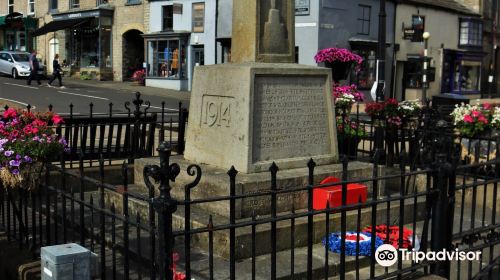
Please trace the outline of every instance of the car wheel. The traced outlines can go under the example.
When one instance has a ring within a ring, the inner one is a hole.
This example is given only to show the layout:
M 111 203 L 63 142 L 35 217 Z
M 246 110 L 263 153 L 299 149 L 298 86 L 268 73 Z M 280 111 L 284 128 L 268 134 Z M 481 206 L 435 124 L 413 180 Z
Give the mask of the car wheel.
M 19 77 L 17 70 L 17 69 L 14 68 L 12 71 L 12 76 L 14 79 L 18 79 Z

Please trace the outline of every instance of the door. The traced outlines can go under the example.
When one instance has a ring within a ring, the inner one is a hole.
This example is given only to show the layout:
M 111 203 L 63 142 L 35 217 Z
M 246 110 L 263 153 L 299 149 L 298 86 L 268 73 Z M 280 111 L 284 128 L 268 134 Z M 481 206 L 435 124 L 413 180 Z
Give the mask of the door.
M 56 53 L 57 55 L 59 52 L 59 40 L 56 38 L 51 38 L 53 39 L 49 40 L 49 59 L 47 62 L 47 66 L 48 72 L 53 72 L 53 67 L 52 62 Z
M 200 66 L 204 65 L 204 46 L 193 46 L 193 71 L 195 66 Z
M 5 53 L 0 53 L 0 72 L 9 74 L 11 73 L 7 70 L 9 62 L 8 61 L 9 55 Z

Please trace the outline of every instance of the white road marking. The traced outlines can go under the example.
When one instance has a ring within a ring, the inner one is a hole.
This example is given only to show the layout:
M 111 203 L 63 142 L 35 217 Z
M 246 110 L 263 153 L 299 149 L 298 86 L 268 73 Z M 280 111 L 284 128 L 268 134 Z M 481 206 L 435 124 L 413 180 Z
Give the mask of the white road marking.
M 179 110 L 177 109 L 165 108 L 165 110 L 178 112 Z M 163 108 L 161 107 L 153 106 L 149 106 L 150 108 L 157 109 L 161 110 Z M 142 107 L 149 107 L 146 105 L 142 105 Z
M 19 101 L 11 99 L 4 98 L 0 98 L 2 100 L 8 101 L 10 102 L 19 104 L 23 106 L 28 106 L 29 104 Z M 31 109 L 36 109 L 36 106 L 32 106 Z
M 27 88 L 34 89 L 38 90 L 40 88 L 26 85 L 22 85 L 13 83 L 4 83 L 4 84 L 16 86 L 23 87 Z
M 77 96 L 90 98 L 104 100 L 110 100 L 107 98 L 100 97 L 89 95 L 87 95 L 74 93 L 62 91 L 57 91 L 60 93 L 71 95 Z

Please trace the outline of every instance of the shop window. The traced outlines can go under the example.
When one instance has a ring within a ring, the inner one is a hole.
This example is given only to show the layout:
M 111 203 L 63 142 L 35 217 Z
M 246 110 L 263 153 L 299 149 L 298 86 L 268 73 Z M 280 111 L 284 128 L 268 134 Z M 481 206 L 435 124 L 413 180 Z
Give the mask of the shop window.
M 58 8 L 58 0 L 49 0 L 49 10 L 57 10 Z
M 28 14 L 32 15 L 35 14 L 35 0 L 28 0 Z
M 453 91 L 458 92 L 470 92 L 474 93 L 480 91 L 480 85 L 481 61 L 471 61 L 463 60 L 459 61 L 455 64 L 453 86 Z
M 460 32 L 459 47 L 482 47 L 482 43 L 483 25 L 480 19 L 462 18 L 460 21 Z
M 357 18 L 358 26 L 358 34 L 365 35 L 369 35 L 370 31 L 371 10 L 371 6 L 363 5 L 359 5 L 358 8 L 358 20 Z
M 14 12 L 14 0 L 8 0 L 8 12 L 9 14 Z
M 147 64 L 148 62 L 147 76 L 153 78 L 180 79 L 186 79 L 186 53 L 187 39 L 165 39 L 163 40 L 148 40 L 147 45 Z
M 363 59 L 363 61 L 359 71 L 357 72 L 353 69 L 350 76 L 351 78 L 351 83 L 357 84 L 360 89 L 371 89 L 376 78 L 376 51 L 375 47 L 370 47 L 356 46 L 352 49 L 353 53 L 360 55 Z
M 112 49 L 111 44 L 111 38 L 112 38 L 111 34 L 112 30 L 111 25 L 109 26 L 102 26 L 103 22 L 102 20 L 101 23 L 101 29 L 100 40 L 101 54 L 100 56 L 104 63 L 100 65 L 101 67 L 110 68 L 112 67 L 112 57 L 111 53 Z
M 168 6 L 163 6 L 162 8 L 163 16 L 162 14 L 163 21 L 162 31 L 172 31 L 173 29 L 173 6 L 171 5 L 166 5 Z
M 413 15 L 412 18 L 412 28 L 414 31 L 414 35 L 412 41 L 415 42 L 423 42 L 423 35 L 425 28 L 425 17 L 420 15 Z
M 76 9 L 80 7 L 80 0 L 70 0 L 71 6 L 72 9 Z
M 204 22 L 205 8 L 205 4 L 203 3 L 193 3 L 192 6 L 192 32 L 199 33 L 203 33 L 204 31 Z

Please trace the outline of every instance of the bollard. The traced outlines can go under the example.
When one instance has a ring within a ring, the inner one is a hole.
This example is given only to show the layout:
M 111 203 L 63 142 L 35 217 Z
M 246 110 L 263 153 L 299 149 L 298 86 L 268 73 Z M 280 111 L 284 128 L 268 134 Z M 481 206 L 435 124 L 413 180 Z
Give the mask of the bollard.
M 93 276 L 97 274 L 95 261 L 97 260 L 97 255 L 94 254 L 89 250 L 75 243 L 68 243 L 70 244 L 65 244 L 43 247 L 41 249 L 41 280 L 90 280 Z

